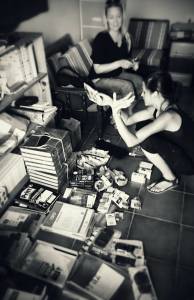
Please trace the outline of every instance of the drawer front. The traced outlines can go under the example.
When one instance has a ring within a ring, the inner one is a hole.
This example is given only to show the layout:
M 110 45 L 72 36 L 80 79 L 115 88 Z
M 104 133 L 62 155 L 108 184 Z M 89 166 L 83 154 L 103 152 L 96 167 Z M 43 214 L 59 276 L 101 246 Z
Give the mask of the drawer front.
M 180 42 L 173 42 L 171 46 L 170 55 L 170 57 L 179 57 L 194 58 L 194 43 Z
M 171 72 L 170 73 L 171 75 L 173 80 L 181 83 L 182 85 L 182 86 L 186 87 L 190 87 L 191 86 L 192 78 L 192 74 L 181 73 Z

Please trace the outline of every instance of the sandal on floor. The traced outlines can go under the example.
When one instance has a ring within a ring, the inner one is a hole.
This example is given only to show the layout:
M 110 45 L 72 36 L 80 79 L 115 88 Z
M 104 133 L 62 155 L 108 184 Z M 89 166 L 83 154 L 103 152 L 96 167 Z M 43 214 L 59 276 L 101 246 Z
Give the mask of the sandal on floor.
M 178 186 L 179 182 L 178 178 L 176 178 L 173 180 L 168 180 L 164 178 L 162 178 L 157 181 L 151 184 L 147 187 L 148 192 L 156 194 L 160 194 L 167 191 L 168 190 L 174 189 L 174 188 Z M 159 185 L 163 182 L 166 182 L 170 184 L 166 187 L 162 188 L 162 186 L 160 189 Z M 157 187 L 158 185 L 158 189 Z

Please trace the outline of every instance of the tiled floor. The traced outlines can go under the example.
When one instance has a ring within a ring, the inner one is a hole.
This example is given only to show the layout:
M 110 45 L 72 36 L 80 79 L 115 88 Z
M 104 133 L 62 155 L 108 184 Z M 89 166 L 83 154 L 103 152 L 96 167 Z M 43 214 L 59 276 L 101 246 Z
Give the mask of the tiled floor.
M 142 201 L 142 211 L 132 210 L 125 213 L 124 218 L 117 227 L 122 231 L 122 237 L 130 239 L 139 239 L 143 241 L 146 260 L 155 289 L 159 300 L 190 300 L 194 299 L 194 183 L 194 176 L 186 177 L 181 178 L 181 184 L 176 190 L 172 190 L 160 195 L 154 195 L 146 191 L 145 186 L 136 184 L 128 183 L 124 190 L 131 195 L 139 195 Z M 116 168 L 123 169 L 129 178 L 131 173 L 136 169 L 140 159 L 136 158 L 126 157 L 121 160 L 116 159 L 113 157 L 110 163 L 110 168 Z M 108 138 L 112 143 L 123 144 L 117 133 L 112 126 L 108 126 L 104 134 L 104 138 Z M 85 149 L 93 146 L 97 136 L 95 130 L 93 129 L 87 134 L 87 138 L 82 148 Z M 186 111 L 188 107 L 194 116 L 194 109 L 191 110 L 191 105 L 194 108 L 193 102 L 191 102 L 191 95 L 187 91 L 185 103 L 181 98 L 180 103 Z M 152 176 L 155 178 L 159 175 L 155 169 Z

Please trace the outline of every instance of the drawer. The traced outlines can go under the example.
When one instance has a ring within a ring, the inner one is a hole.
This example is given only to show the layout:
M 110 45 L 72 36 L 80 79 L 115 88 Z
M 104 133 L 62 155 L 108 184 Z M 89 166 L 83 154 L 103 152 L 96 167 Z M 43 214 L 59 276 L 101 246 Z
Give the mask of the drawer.
M 192 74 L 184 73 L 170 72 L 171 75 L 173 80 L 181 83 L 182 85 L 182 86 L 186 87 L 190 87 L 191 86 L 192 78 Z
M 194 58 L 194 43 L 184 42 L 172 42 L 171 47 L 170 53 L 170 57 L 179 57 Z

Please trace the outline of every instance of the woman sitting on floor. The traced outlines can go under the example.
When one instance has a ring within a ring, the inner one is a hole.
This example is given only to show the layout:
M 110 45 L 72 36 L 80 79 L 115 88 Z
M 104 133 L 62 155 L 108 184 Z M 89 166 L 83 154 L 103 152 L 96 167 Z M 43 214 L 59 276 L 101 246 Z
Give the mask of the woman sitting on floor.
M 143 90 L 142 94 L 146 108 L 129 116 L 122 110 L 133 103 L 134 98 L 115 101 L 115 94 L 112 100 L 109 96 L 95 92 L 89 91 L 90 99 L 101 105 L 110 105 L 112 109 L 114 119 L 120 135 L 129 148 L 140 144 L 145 155 L 161 172 L 163 177 L 159 180 L 151 184 L 147 187 L 148 191 L 157 194 L 170 189 L 178 185 L 181 174 L 194 174 L 194 123 L 177 105 L 173 104 L 173 83 L 170 74 L 163 72 L 158 72 L 151 75 L 143 85 Z M 127 126 L 136 124 L 136 132 L 134 135 Z

